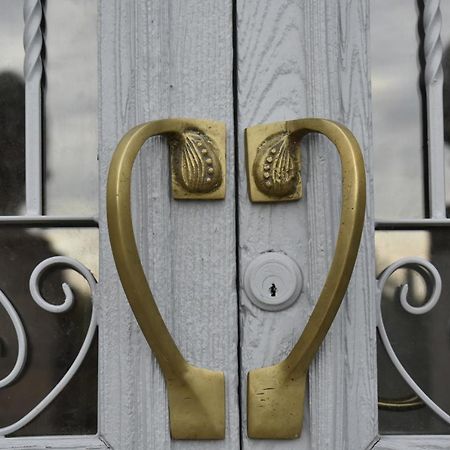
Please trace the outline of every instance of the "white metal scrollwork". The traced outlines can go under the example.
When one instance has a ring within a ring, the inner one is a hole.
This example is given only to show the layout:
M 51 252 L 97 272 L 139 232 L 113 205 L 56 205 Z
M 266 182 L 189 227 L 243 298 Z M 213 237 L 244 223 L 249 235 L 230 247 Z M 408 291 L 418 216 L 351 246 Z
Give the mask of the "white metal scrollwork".
M 59 256 L 46 259 L 36 266 L 30 278 L 30 292 L 33 299 L 41 308 L 52 313 L 62 313 L 67 311 L 74 305 L 74 296 L 70 287 L 65 283 L 61 284 L 66 298 L 63 303 L 59 305 L 51 304 L 43 298 L 39 290 L 39 282 L 42 276 L 50 267 L 61 266 L 71 268 L 81 274 L 89 284 L 92 296 L 94 296 L 97 283 L 93 275 L 83 264 L 72 258 Z M 60 393 L 70 381 L 81 365 L 90 347 L 95 334 L 97 325 L 96 310 L 93 302 L 90 323 L 85 338 L 78 354 L 67 372 L 47 396 L 22 418 L 16 422 L 0 429 L 0 438 L 12 433 L 25 426 L 49 405 Z M 23 325 L 17 313 L 11 303 L 0 290 L 0 303 L 4 307 L 14 326 L 19 344 L 18 356 L 14 367 L 10 373 L 0 381 L 0 388 L 7 386 L 17 379 L 26 361 L 26 337 Z
M 0 380 L 0 388 L 6 387 L 14 381 L 20 374 L 26 361 L 27 351 L 27 344 L 25 331 L 21 320 L 12 304 L 3 292 L 0 290 L 0 303 L 4 308 L 6 312 L 11 319 L 16 333 L 18 344 L 18 352 L 16 362 L 13 368 L 9 374 Z
M 433 288 L 431 293 L 424 305 L 418 307 L 412 306 L 407 300 L 408 284 L 402 286 L 400 292 L 400 302 L 403 308 L 409 313 L 418 315 L 427 313 L 435 306 L 439 299 L 441 293 L 442 283 L 439 273 L 432 263 L 422 258 L 418 257 L 401 258 L 389 266 L 381 273 L 378 279 L 377 323 L 379 334 L 385 348 L 392 362 L 402 377 L 413 390 L 416 394 L 432 411 L 449 424 L 450 424 L 450 415 L 441 409 L 417 384 L 412 378 L 401 363 L 394 350 L 387 335 L 383 320 L 381 309 L 381 302 L 383 290 L 386 283 L 389 278 L 396 270 L 400 269 L 409 268 L 414 270 L 422 276 L 428 278 Z

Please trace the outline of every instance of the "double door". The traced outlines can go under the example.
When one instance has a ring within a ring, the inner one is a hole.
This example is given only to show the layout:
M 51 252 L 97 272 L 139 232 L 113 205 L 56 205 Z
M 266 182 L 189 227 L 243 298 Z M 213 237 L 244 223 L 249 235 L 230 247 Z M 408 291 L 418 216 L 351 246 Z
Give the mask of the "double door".
M 101 212 L 100 337 L 100 426 L 102 435 L 114 448 L 303 449 L 364 449 L 377 440 L 375 336 L 375 295 L 372 200 L 368 195 L 366 220 L 359 254 L 348 292 L 331 328 L 311 366 L 305 402 L 304 422 L 301 439 L 269 441 L 247 438 L 247 371 L 273 364 L 284 359 L 300 336 L 319 296 L 333 256 L 339 224 L 341 177 L 339 159 L 332 143 L 317 134 L 303 139 L 301 169 L 304 196 L 297 202 L 253 203 L 249 200 L 244 137 L 245 128 L 258 124 L 308 117 L 323 117 L 343 123 L 354 133 L 362 148 L 370 181 L 371 165 L 371 110 L 369 92 L 368 43 L 369 2 L 285 1 L 132 1 L 101 2 L 99 19 Z M 122 135 L 138 123 L 170 117 L 187 117 L 225 121 L 227 129 L 227 171 L 225 200 L 215 201 L 176 201 L 170 197 L 170 166 L 165 139 L 153 138 L 144 145 L 133 170 L 132 207 L 135 233 L 141 259 L 158 307 L 181 352 L 194 365 L 225 372 L 226 394 L 226 432 L 224 441 L 171 441 L 164 379 L 122 291 L 109 243 L 105 204 L 107 172 L 113 152 Z M 259 255 L 269 252 L 281 253 L 294 260 L 302 272 L 303 284 L 300 296 L 289 308 L 271 312 L 254 305 L 243 287 L 245 270 Z

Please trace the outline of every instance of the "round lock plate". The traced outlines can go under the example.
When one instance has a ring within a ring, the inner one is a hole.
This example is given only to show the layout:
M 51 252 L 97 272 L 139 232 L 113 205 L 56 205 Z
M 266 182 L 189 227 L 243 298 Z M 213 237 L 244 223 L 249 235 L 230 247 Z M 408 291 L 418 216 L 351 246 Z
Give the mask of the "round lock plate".
M 297 299 L 301 292 L 303 284 L 303 278 L 302 273 L 295 261 L 283 253 L 267 252 L 256 257 L 248 266 L 244 275 L 244 291 L 249 298 L 254 304 L 262 309 L 270 311 L 277 311 L 282 310 L 292 305 Z

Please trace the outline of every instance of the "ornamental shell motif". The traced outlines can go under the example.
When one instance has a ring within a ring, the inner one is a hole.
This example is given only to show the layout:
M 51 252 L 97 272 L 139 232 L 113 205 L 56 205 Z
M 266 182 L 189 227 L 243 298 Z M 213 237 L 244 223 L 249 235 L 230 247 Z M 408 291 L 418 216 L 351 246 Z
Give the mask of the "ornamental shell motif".
M 297 152 L 298 143 L 290 139 L 290 134 L 286 132 L 282 132 L 271 136 L 262 142 L 257 151 L 253 166 L 253 174 L 256 185 L 260 191 L 269 196 L 284 197 L 295 194 L 300 182 L 300 169 L 299 152 Z
M 217 149 L 213 141 L 204 134 L 198 130 L 186 130 L 180 135 L 175 136 L 169 143 L 172 156 L 172 165 L 177 182 L 187 191 L 193 193 L 207 193 L 215 190 L 222 184 L 222 172 Z

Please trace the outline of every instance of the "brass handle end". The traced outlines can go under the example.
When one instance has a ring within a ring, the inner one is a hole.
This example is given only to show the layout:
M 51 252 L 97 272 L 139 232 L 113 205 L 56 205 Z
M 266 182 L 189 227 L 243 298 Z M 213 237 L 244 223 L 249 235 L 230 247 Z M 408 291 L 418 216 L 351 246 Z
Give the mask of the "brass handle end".
M 225 380 L 223 372 L 213 371 L 188 365 L 183 378 L 167 378 L 171 435 L 173 439 L 194 440 L 217 440 L 225 438 Z
M 303 423 L 303 407 L 305 394 L 307 371 L 299 375 L 286 377 L 286 372 L 280 364 L 250 371 L 248 375 L 247 398 L 248 423 L 247 430 L 249 439 L 295 439 L 300 437 Z

